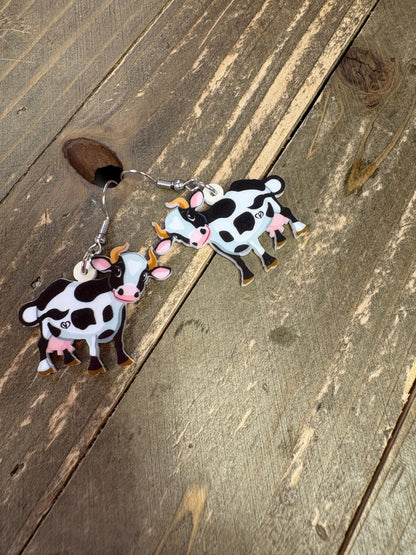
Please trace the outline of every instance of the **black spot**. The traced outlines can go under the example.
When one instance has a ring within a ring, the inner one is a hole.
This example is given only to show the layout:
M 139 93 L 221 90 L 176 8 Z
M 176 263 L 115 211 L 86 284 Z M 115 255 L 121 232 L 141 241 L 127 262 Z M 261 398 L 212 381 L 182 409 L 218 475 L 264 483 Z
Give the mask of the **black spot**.
M 150 275 L 148 271 L 146 270 L 144 270 L 141 274 L 139 280 L 137 284 L 137 286 L 140 292 L 143 291 L 144 288 L 148 280 Z
M 223 241 L 228 242 L 232 242 L 234 239 L 232 235 L 227 231 L 221 231 L 219 234 Z
M 173 233 L 171 237 L 176 239 L 177 241 L 189 246 L 190 242 L 188 238 L 177 233 L 174 234 Z
M 247 207 L 252 210 L 256 210 L 262 207 L 267 199 L 270 198 L 274 198 L 274 194 L 269 192 L 262 195 L 259 195 L 254 199 L 253 204 Z
M 51 318 L 55 320 L 60 320 L 65 317 L 68 313 L 69 309 L 65 311 L 61 311 L 58 309 L 52 309 L 43 314 L 39 319 L 39 320 L 47 318 Z
M 96 299 L 100 294 L 107 292 L 111 289 L 108 283 L 108 278 L 103 278 L 101 279 L 97 279 L 91 280 L 81 283 L 75 288 L 74 295 L 77 300 L 82 302 L 89 303 Z
M 48 323 L 48 327 L 50 332 L 51 332 L 54 337 L 59 337 L 59 336 L 61 332 L 59 329 L 52 325 L 53 324 Z
M 249 245 L 247 244 L 242 244 L 235 248 L 234 251 L 236 253 L 242 252 L 249 248 Z
M 238 192 L 242 191 L 251 190 L 256 190 L 263 191 L 265 190 L 264 181 L 256 180 L 252 180 L 239 180 L 232 183 L 229 190 Z
M 259 195 L 256 197 L 255 198 L 253 202 L 248 208 L 254 210 L 256 210 L 263 206 L 265 198 L 267 198 L 268 194 L 264 194 L 266 195 Z
M 232 199 L 226 198 L 222 198 L 211 206 L 211 207 L 203 212 L 206 216 L 207 222 L 210 223 L 220 218 L 227 218 L 231 216 L 234 212 L 236 208 L 236 204 Z
M 89 308 L 82 309 L 76 310 L 71 314 L 71 318 L 73 325 L 79 329 L 84 330 L 91 325 L 97 324 L 96 322 L 93 310 Z
M 272 218 L 274 215 L 274 210 L 271 204 L 269 202 L 267 209 L 266 215 L 267 217 Z
M 122 285 L 124 281 L 125 267 L 124 261 L 120 255 L 119 261 L 112 265 L 111 270 L 110 281 L 111 289 L 116 289 Z
M 103 313 L 103 318 L 104 322 L 106 322 L 110 321 L 113 317 L 114 314 L 111 305 L 108 305 L 104 308 Z
M 188 208 L 186 209 L 179 209 L 180 215 L 181 213 L 182 218 L 189 222 L 196 228 L 202 227 L 206 225 L 207 221 L 204 212 L 199 212 L 193 208 Z
M 235 227 L 240 234 L 244 233 L 246 231 L 250 231 L 254 228 L 255 224 L 255 219 L 251 213 L 249 212 L 245 212 L 241 214 L 233 221 Z
M 36 305 L 39 310 L 44 310 L 50 301 L 62 292 L 63 292 L 70 282 L 69 280 L 63 279 L 59 279 L 48 286 L 46 290 L 39 296 L 36 302 Z
M 114 334 L 114 330 L 113 330 L 110 329 L 103 332 L 99 335 L 98 339 L 104 339 L 110 337 Z

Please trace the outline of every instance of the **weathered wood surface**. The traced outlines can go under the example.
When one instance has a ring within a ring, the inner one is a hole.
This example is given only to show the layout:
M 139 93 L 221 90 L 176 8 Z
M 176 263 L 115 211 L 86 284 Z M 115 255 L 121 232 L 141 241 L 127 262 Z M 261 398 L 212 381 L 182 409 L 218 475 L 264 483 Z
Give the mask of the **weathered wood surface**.
M 167 283 L 151 286 L 139 306 L 130 312 L 125 346 L 138 362 L 127 370 L 117 369 L 111 348 L 103 354 L 110 372 L 93 381 L 87 374 L 85 364 L 44 379 L 35 375 L 37 333 L 19 328 L 17 309 L 58 276 L 70 277 L 73 264 L 78 261 L 96 233 L 101 220 L 98 191 L 80 179 L 63 158 L 61 148 L 67 139 L 85 135 L 105 142 L 115 150 L 125 165 L 150 170 L 162 177 L 187 177 L 194 173 L 207 181 L 214 175 L 222 182 L 248 174 L 255 163 L 258 174 L 265 172 L 375 3 L 371 0 L 302 2 L 294 3 L 259 1 L 247 2 L 170 2 L 111 74 L 9 192 L 0 207 L 2 246 L 2 351 L 0 433 L 2 440 L 0 550 L 18 552 L 26 544 L 100 431 L 208 260 L 210 251 L 197 253 L 175 249 L 169 259 L 176 272 Z M 109 203 L 114 217 L 109 239 L 112 246 L 128 241 L 136 249 L 156 242 L 150 221 L 162 219 L 166 210 L 162 204 L 172 196 L 131 179 L 113 191 Z M 230 282 L 238 281 L 231 267 Z M 84 361 L 88 355 L 83 348 L 79 354 Z
M 415 380 L 416 208 L 414 146 L 416 140 L 414 106 L 416 75 L 413 57 L 415 5 L 403 0 L 393 6 L 381 1 L 351 49 L 324 89 L 318 101 L 272 170 L 284 175 L 289 187 L 284 199 L 310 227 L 309 235 L 295 243 L 292 239 L 279 253 L 279 268 L 264 275 L 255 256 L 248 257 L 250 266 L 257 269 L 255 282 L 241 290 L 234 266 L 216 255 L 167 330 L 25 551 L 129 553 L 334 553 L 340 547 Z M 383 552 L 383 540 L 378 540 L 371 552 Z M 185 249 L 171 257 L 172 264 L 187 254 Z M 411 537 L 412 523 L 405 529 Z M 403 529 L 406 523 L 396 515 Z M 249 151 L 247 162 L 254 165 Z
M 0 149 L 0 200 L 27 170 L 31 163 L 39 156 L 82 105 L 113 67 L 141 37 L 154 20 L 169 2 L 165 0 L 155 0 L 137 3 L 131 0 L 100 0 L 86 3 L 73 0 L 58 0 L 51 2 L 40 0 L 24 0 L 17 2 L 6 0 L 0 8 L 0 92 L 1 102 L 0 125 L 1 140 Z
M 351 540 L 351 548 L 348 552 L 353 554 L 370 553 L 374 552 L 374 546 L 382 546 L 384 554 L 397 553 L 414 553 L 416 544 L 415 495 L 416 430 L 415 425 L 416 408 L 413 404 L 411 413 L 395 444 L 395 448 L 386 466 L 386 472 L 380 476 L 379 485 L 368 505 L 367 514 L 362 518 L 355 542 Z

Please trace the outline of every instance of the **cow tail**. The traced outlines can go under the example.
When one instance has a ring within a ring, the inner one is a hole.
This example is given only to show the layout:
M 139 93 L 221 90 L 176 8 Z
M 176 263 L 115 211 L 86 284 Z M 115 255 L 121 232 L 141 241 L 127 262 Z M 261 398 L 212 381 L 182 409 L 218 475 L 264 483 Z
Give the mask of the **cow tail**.
M 69 309 L 65 311 L 61 311 L 58 309 L 52 309 L 43 314 L 39 316 L 36 301 L 33 301 L 22 306 L 19 312 L 19 319 L 23 325 L 28 326 L 32 326 L 40 324 L 45 318 L 51 318 L 55 320 L 59 320 L 65 317 L 68 313 Z
M 279 176 L 269 176 L 265 181 L 266 187 L 273 193 L 276 198 L 280 197 L 283 193 L 285 189 L 285 181 Z
M 32 302 L 26 304 L 20 308 L 19 315 L 19 319 L 22 324 L 28 326 L 33 326 L 38 324 L 38 314 L 37 309 L 36 302 Z

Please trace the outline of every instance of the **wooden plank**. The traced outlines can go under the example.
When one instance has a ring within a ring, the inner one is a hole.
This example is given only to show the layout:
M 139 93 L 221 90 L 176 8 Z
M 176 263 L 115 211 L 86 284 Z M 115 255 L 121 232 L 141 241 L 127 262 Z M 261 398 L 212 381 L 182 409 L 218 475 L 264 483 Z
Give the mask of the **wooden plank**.
M 2 489 L 0 549 L 18 553 L 34 532 L 123 395 L 156 342 L 209 259 L 209 254 L 173 251 L 170 260 L 175 272 L 168 282 L 149 288 L 138 309 L 130 311 L 125 343 L 137 364 L 121 372 L 117 369 L 112 348 L 103 356 L 110 371 L 95 381 L 88 376 L 84 365 L 46 378 L 35 376 L 37 335 L 26 329 L 16 334 L 18 308 L 44 286 L 61 275 L 70 278 L 71 269 L 90 243 L 101 220 L 98 191 L 81 180 L 64 161 L 60 150 L 67 139 L 86 135 L 111 145 L 126 167 L 137 166 L 163 177 L 185 177 L 200 168 L 199 176 L 206 179 L 217 172 L 232 149 L 236 175 L 246 175 L 265 142 L 284 115 L 285 107 L 292 112 L 290 128 L 294 128 L 330 70 L 374 4 L 373 0 L 302 2 L 288 7 L 273 1 L 256 1 L 247 6 L 244 1 L 203 3 L 172 2 L 115 71 L 11 191 L 0 207 L 1 236 L 5 249 L 2 259 L 3 322 L 2 353 L 0 434 L 2 442 L 1 485 Z M 109 238 L 111 245 L 124 243 L 127 238 L 136 249 L 156 242 L 151 220 L 162 220 L 166 212 L 163 202 L 172 199 L 172 195 L 131 180 L 111 192 L 111 213 L 115 214 Z M 276 91 L 275 81 L 296 61 L 300 62 L 290 90 Z M 264 119 L 264 137 L 236 142 L 253 123 Z M 276 134 L 276 153 L 288 136 Z M 271 151 L 263 159 L 264 171 L 271 161 Z M 278 95 L 271 103 L 268 92 L 272 86 Z M 79 355 L 84 360 L 88 357 L 84 348 Z M 300 103 L 296 92 L 304 90 Z
M 0 150 L 0 201 L 28 169 L 30 165 L 49 144 L 132 45 L 137 41 L 168 2 L 164 0 L 137 3 L 130 0 L 89 2 L 87 6 L 74 0 L 68 1 L 58 0 L 52 3 L 39 0 L 22 0 L 18 2 L 5 2 L 0 11 L 0 91 L 2 102 L 0 118 L 0 130 L 2 138 Z
M 415 307 L 416 198 L 413 162 L 415 74 L 413 70 L 414 6 L 404 0 L 393 5 L 383 1 L 374 11 L 359 37 L 273 170 L 284 176 L 288 185 L 285 201 L 310 225 L 309 235 L 295 244 L 292 240 L 279 253 L 279 269 L 263 275 L 256 257 L 247 257 L 250 267 L 258 269 L 255 281 L 244 289 L 239 288 L 237 273 L 228 260 L 215 256 L 98 438 L 26 549 L 31 554 L 46 546 L 50 550 L 159 553 L 284 553 L 293 552 L 336 553 L 405 402 L 413 379 L 416 316 Z M 377 170 L 362 178 L 351 181 L 351 168 L 363 168 L 376 161 Z
M 416 541 L 415 502 L 415 473 L 416 431 L 415 424 L 416 408 L 414 404 L 410 413 L 407 418 L 389 459 L 373 493 L 365 514 L 361 520 L 356 536 L 349 545 L 346 552 L 351 553 L 364 553 L 374 551 L 386 553 L 413 553 Z M 414 378 L 416 369 L 414 364 L 409 370 L 409 374 Z

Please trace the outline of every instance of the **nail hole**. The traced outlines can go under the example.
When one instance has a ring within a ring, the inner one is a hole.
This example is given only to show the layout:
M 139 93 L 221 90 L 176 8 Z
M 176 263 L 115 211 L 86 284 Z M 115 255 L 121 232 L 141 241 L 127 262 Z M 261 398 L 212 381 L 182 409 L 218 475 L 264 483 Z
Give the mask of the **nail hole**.
M 24 468 L 24 464 L 22 463 L 17 463 L 13 469 L 10 474 L 12 477 L 16 477 L 23 469 Z
M 63 146 L 63 151 L 64 155 L 73 168 L 85 179 L 91 183 L 103 187 L 107 181 L 113 180 L 119 183 L 121 180 L 121 174 L 123 170 L 122 163 L 114 152 L 107 146 L 97 141 L 86 138 L 75 138 L 67 141 Z

